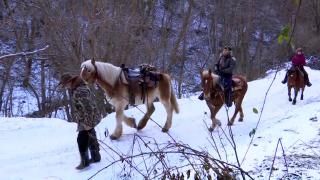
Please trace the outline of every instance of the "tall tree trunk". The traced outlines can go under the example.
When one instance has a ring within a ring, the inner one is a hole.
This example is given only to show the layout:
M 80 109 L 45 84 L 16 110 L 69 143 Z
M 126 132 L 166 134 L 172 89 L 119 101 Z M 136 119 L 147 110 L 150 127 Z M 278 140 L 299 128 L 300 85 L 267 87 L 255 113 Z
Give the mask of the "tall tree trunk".
M 170 62 L 167 69 L 171 69 L 174 64 L 176 64 L 177 60 L 179 59 L 177 55 L 177 52 L 181 42 L 182 42 L 186 35 L 188 29 L 189 21 L 190 23 L 191 11 L 194 3 L 193 0 L 190 0 L 188 1 L 189 5 L 188 9 L 183 20 L 183 22 L 180 33 L 179 33 L 177 41 L 175 43 L 172 51 L 171 54 Z
M 42 116 L 45 117 L 47 113 L 46 110 L 46 83 L 45 78 L 46 80 L 45 73 L 45 61 L 43 58 L 41 61 L 41 78 L 40 76 L 41 80 L 41 108 Z
M 0 112 L 2 111 L 3 103 L 4 96 L 4 92 L 5 90 L 10 77 L 11 71 L 11 70 L 14 62 L 15 61 L 10 59 L 10 60 L 5 63 L 5 67 L 4 78 L 1 85 L 0 90 Z

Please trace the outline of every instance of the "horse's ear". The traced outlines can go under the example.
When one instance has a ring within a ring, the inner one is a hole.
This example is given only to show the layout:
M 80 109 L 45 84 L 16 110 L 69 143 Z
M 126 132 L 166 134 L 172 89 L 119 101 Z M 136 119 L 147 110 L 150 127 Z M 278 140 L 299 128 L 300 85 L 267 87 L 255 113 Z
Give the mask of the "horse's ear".
M 212 72 L 211 68 L 210 70 L 209 68 L 209 74 L 213 73 Z
M 203 75 L 203 69 L 199 69 L 201 70 L 199 71 L 200 73 L 201 78 Z
M 93 58 L 92 57 L 91 62 L 94 66 L 95 64 L 95 59 Z

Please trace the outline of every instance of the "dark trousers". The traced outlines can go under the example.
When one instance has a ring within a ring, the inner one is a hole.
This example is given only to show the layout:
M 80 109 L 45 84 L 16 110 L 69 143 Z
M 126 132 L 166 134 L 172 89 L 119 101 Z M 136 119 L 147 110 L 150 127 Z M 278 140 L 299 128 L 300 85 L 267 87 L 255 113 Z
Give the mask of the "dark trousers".
M 220 82 L 222 85 L 224 89 L 225 98 L 225 102 L 228 107 L 231 107 L 232 105 L 232 74 L 221 74 L 221 82 Z
M 95 128 L 93 128 L 89 130 L 85 130 L 79 131 L 78 135 L 77 140 L 79 151 L 81 153 L 83 153 L 88 151 L 89 148 L 91 150 L 89 151 L 95 150 L 99 151 L 99 144 L 97 140 L 96 133 L 94 129 Z
M 308 74 L 304 68 L 305 67 L 300 67 L 300 69 L 303 73 L 304 74 L 304 78 L 305 82 L 308 82 L 306 83 L 310 82 L 309 79 Z

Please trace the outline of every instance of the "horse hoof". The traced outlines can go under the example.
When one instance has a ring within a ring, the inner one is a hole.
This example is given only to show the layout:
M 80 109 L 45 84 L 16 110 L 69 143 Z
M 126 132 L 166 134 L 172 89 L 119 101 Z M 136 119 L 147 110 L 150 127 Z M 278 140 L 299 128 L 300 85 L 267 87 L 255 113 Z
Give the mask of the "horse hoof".
M 138 125 L 136 129 L 139 131 L 140 130 L 144 128 L 145 127 L 143 127 L 139 125 Z
M 239 122 L 243 122 L 243 118 L 239 118 L 238 122 L 239 120 Z
M 222 124 L 220 120 L 217 120 L 217 125 L 219 126 L 223 125 Z
M 168 129 L 164 128 L 162 128 L 162 132 L 165 132 L 163 133 L 168 132 Z
M 112 140 L 116 140 L 120 137 L 118 137 L 114 135 L 110 135 L 110 139 Z
M 137 127 L 137 130 L 139 130 L 143 129 L 146 125 L 145 123 L 140 123 L 144 121 L 140 121 L 140 122 Z
M 209 129 L 208 127 L 209 132 L 213 132 L 214 128 L 210 127 Z
M 296 103 L 296 101 L 293 101 L 292 104 L 295 105 Z
M 292 100 L 293 99 L 289 99 L 290 103 Z
M 230 126 L 234 125 L 233 124 L 233 123 L 229 121 L 227 125 Z

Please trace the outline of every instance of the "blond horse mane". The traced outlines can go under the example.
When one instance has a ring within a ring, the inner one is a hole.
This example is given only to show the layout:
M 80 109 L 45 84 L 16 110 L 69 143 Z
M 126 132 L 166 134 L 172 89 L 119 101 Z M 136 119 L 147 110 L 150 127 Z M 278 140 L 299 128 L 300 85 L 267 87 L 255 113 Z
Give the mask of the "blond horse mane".
M 214 88 L 218 83 L 219 79 L 219 76 L 213 73 L 211 73 L 211 76 L 213 80 L 213 84 Z M 205 77 L 209 76 L 209 70 L 206 70 L 202 71 L 202 76 Z
M 116 82 L 119 78 L 119 76 L 121 72 L 121 68 L 113 65 L 109 63 L 102 62 L 96 61 L 95 64 L 97 68 L 97 72 L 102 80 L 106 82 L 112 86 L 114 86 Z M 85 67 L 89 69 L 91 71 L 95 71 L 95 67 L 94 66 L 91 62 L 91 60 L 87 60 L 81 64 L 81 68 Z

